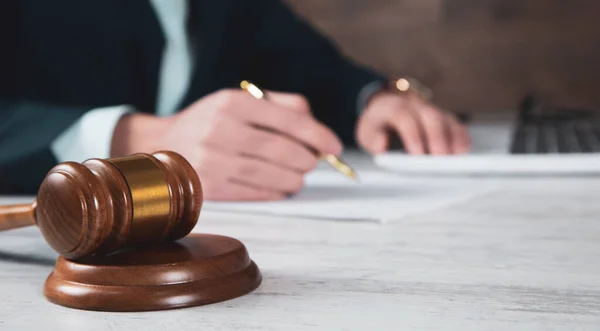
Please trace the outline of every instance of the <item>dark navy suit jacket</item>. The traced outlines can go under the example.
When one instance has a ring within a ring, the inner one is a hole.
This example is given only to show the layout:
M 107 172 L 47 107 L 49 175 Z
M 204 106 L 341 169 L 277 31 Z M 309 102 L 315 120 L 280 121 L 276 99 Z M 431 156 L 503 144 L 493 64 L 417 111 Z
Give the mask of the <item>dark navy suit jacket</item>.
M 164 41 L 160 25 L 148 0 L 5 0 L 0 2 L 0 185 L 6 193 L 35 193 L 44 176 L 57 162 L 49 149 L 51 141 L 87 111 L 94 108 L 124 104 L 133 105 L 138 111 L 155 112 L 160 63 Z M 308 98 L 315 116 L 335 131 L 346 144 L 354 144 L 354 127 L 357 119 L 356 102 L 359 91 L 370 82 L 383 79 L 380 75 L 346 59 L 329 40 L 321 35 L 278 0 L 190 0 L 188 30 L 196 49 L 192 82 L 181 108 L 210 93 L 223 88 L 238 87 L 241 80 L 248 79 L 267 89 L 300 93 Z

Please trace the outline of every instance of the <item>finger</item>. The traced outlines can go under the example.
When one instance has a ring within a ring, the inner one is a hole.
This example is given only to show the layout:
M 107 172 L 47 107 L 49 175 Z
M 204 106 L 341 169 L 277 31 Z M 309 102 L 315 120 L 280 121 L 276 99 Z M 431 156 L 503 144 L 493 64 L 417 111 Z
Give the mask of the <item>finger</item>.
M 224 180 L 220 182 L 209 182 L 205 185 L 203 183 L 203 192 L 206 200 L 215 201 L 270 201 L 281 200 L 285 198 L 285 195 L 281 193 L 258 188 L 231 181 Z
M 261 160 L 242 156 L 233 156 L 229 164 L 228 179 L 251 186 L 262 189 L 284 193 L 295 193 L 301 190 L 304 184 L 303 175 L 298 173 Z
M 393 115 L 389 120 L 389 126 L 391 126 L 401 138 L 406 152 L 410 154 L 420 155 L 425 153 L 425 147 L 422 132 L 416 117 L 413 113 L 403 110 L 396 110 Z
M 415 112 L 418 116 L 425 135 L 425 139 L 429 153 L 435 155 L 449 154 L 451 151 L 451 145 L 448 124 L 449 126 L 448 119 L 442 112 L 437 109 L 427 105 L 415 105 Z
M 307 99 L 300 94 L 286 93 L 277 92 L 269 91 L 265 91 L 266 99 L 267 100 L 277 105 L 288 108 L 288 109 L 300 112 L 302 113 L 311 114 L 311 110 L 310 105 Z
M 379 122 L 367 117 L 359 121 L 357 128 L 357 140 L 366 151 L 372 154 L 378 154 L 386 151 L 388 143 L 387 131 L 384 122 Z
M 451 114 L 447 114 L 448 118 L 448 123 L 449 131 L 451 139 L 452 153 L 460 154 L 468 152 L 470 146 L 469 136 L 465 126 L 458 121 L 455 116 Z
M 211 139 L 203 141 L 204 145 L 232 154 L 249 156 L 261 159 L 296 172 L 305 173 L 311 171 L 317 166 L 318 160 L 317 156 L 303 145 L 288 136 L 254 127 L 235 120 L 230 121 L 222 121 L 218 130 L 225 132 L 236 133 L 219 136 L 219 139 Z
M 232 156 L 226 154 L 220 151 L 209 148 L 205 148 L 195 153 L 186 153 L 186 157 L 192 165 L 202 180 L 203 193 L 206 200 L 224 201 L 247 200 L 251 201 L 266 200 L 279 200 L 285 197 L 284 193 L 249 186 L 234 182 L 229 179 L 230 166 L 232 163 Z
M 316 151 L 320 153 L 334 154 L 339 155 L 342 150 L 342 144 L 338 137 L 328 128 L 316 120 L 309 114 L 298 111 L 294 111 L 276 104 L 260 99 L 256 99 L 249 95 L 237 101 L 238 103 L 229 108 L 235 117 L 239 118 L 250 124 L 267 128 L 288 135 L 309 146 Z
M 267 131 L 252 127 L 246 126 L 240 123 L 241 127 L 235 132 L 239 132 L 234 139 L 239 140 L 235 142 L 237 154 L 250 156 L 261 159 L 299 173 L 305 173 L 314 169 L 318 163 L 318 156 L 297 141 L 285 135 Z

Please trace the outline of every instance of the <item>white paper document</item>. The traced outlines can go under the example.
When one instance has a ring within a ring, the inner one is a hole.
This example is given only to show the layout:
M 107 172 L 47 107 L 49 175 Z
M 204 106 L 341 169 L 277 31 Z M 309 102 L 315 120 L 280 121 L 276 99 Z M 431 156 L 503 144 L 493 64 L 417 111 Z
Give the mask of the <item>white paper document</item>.
M 393 174 L 375 171 L 367 172 L 359 172 L 360 181 L 356 183 L 338 173 L 330 171 L 316 171 L 307 175 L 305 188 L 297 194 L 285 200 L 270 202 L 205 202 L 203 210 L 235 212 L 330 220 L 378 222 L 383 223 L 467 201 L 475 196 L 489 192 L 493 189 L 492 184 L 471 179 L 463 180 L 443 178 L 422 179 L 401 177 Z

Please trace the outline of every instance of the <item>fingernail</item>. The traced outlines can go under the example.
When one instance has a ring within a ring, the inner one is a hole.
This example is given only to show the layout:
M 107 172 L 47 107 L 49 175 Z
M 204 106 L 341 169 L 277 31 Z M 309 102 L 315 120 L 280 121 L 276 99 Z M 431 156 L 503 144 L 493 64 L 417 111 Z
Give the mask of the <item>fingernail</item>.
M 386 138 L 382 136 L 377 136 L 372 144 L 373 151 L 377 153 L 381 153 L 385 152 L 387 143 Z
M 412 152 L 417 155 L 421 155 L 425 154 L 425 150 L 424 146 L 423 146 L 419 144 L 415 144 L 413 147 L 414 151 Z
M 463 154 L 468 152 L 469 150 L 469 146 L 467 145 L 460 145 L 458 148 L 459 153 L 462 153 Z
M 278 201 L 293 197 L 293 195 L 282 194 L 280 193 L 272 193 L 270 194 L 269 194 L 267 199 L 273 201 Z
M 424 154 L 424 150 L 421 148 L 415 148 L 411 150 L 407 150 L 409 151 L 409 154 L 418 155 L 422 155 Z

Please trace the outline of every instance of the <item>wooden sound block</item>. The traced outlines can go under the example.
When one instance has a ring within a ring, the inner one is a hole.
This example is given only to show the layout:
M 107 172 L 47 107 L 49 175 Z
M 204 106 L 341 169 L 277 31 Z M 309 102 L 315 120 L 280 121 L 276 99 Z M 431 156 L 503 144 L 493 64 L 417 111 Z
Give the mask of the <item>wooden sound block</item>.
M 180 240 L 151 247 L 133 249 L 105 256 L 73 261 L 59 257 L 54 270 L 45 281 L 44 293 L 48 300 L 59 305 L 80 309 L 103 311 L 144 311 L 169 309 L 202 305 L 219 302 L 245 295 L 258 287 L 262 279 L 259 269 L 250 258 L 244 245 L 238 240 L 223 236 L 204 234 L 192 234 Z

